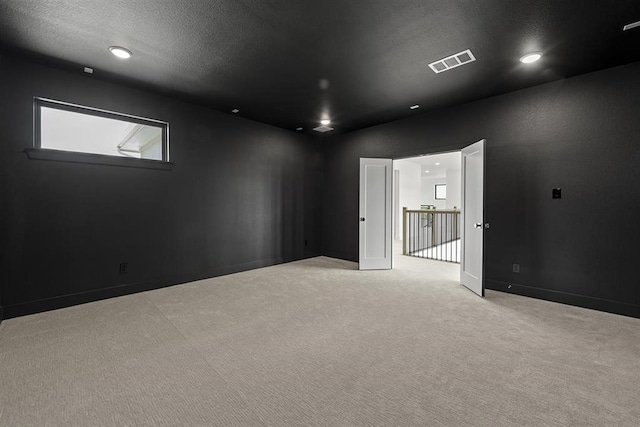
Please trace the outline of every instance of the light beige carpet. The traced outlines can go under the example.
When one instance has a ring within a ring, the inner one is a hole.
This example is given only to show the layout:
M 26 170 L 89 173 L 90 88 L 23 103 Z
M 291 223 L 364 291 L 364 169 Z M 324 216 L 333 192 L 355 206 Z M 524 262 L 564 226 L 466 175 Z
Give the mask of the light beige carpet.
M 0 425 L 8 426 L 388 426 L 640 426 L 640 320 L 491 291 L 482 300 L 455 282 L 458 265 L 398 256 L 395 270 L 360 272 L 353 263 L 321 257 L 5 321 L 0 328 Z

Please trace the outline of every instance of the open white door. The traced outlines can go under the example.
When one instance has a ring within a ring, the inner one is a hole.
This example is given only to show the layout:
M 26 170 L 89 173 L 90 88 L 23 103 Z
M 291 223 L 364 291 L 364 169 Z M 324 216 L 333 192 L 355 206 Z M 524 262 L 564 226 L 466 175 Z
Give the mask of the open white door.
M 392 178 L 393 168 L 391 159 L 379 159 L 361 158 L 360 163 L 359 246 L 359 270 L 384 269 L 392 269 Z
M 462 183 L 461 206 L 461 250 L 462 254 L 461 265 L 461 283 L 480 296 L 484 296 L 483 247 L 484 229 L 490 226 L 484 223 L 484 152 L 485 140 L 481 140 L 467 147 L 462 150 Z

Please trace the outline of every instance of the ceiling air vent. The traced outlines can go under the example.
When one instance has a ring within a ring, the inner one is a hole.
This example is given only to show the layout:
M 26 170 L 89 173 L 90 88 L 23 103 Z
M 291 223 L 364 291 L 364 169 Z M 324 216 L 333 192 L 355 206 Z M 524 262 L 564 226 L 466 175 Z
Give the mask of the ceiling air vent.
M 332 131 L 335 129 L 329 126 L 323 125 L 318 127 L 317 127 L 313 129 L 314 131 L 321 132 L 327 132 Z
M 429 64 L 429 67 L 436 73 L 440 73 L 466 64 L 477 60 L 469 49 L 464 51 L 447 57 Z

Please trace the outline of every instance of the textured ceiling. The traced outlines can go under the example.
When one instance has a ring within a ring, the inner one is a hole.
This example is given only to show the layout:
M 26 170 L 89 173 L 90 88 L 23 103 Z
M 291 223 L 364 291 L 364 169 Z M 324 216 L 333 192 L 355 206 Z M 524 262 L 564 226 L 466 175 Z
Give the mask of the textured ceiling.
M 237 108 L 241 116 L 293 130 L 300 126 L 308 133 L 325 114 L 339 133 L 389 121 L 434 108 L 469 101 L 558 79 L 640 60 L 640 28 L 623 32 L 623 25 L 640 20 L 640 2 L 636 0 L 596 1 L 522 0 L 340 0 L 309 1 L 305 0 L 49 0 L 0 0 L 0 50 L 8 54 L 25 55 L 81 71 L 84 66 L 95 68 L 94 78 L 116 79 L 155 88 L 225 111 Z M 430 71 L 428 63 L 470 48 L 478 61 L 440 74 Z M 517 61 L 522 54 L 536 49 L 545 53 L 541 61 L 528 67 Z M 129 48 L 135 56 L 126 61 L 115 59 L 107 49 L 114 44 Z M 420 104 L 420 110 L 409 110 L 413 104 Z

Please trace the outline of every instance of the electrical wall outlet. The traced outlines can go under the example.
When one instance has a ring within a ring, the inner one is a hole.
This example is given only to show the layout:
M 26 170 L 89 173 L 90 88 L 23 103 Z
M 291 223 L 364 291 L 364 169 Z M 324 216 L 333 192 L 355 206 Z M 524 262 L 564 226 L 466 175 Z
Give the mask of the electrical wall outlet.
M 515 273 L 519 273 L 520 271 L 520 265 L 516 263 L 514 263 L 513 266 L 513 272 Z
M 120 263 L 119 268 L 119 274 L 127 274 L 128 272 L 128 263 L 126 262 L 122 262 L 124 263 Z

